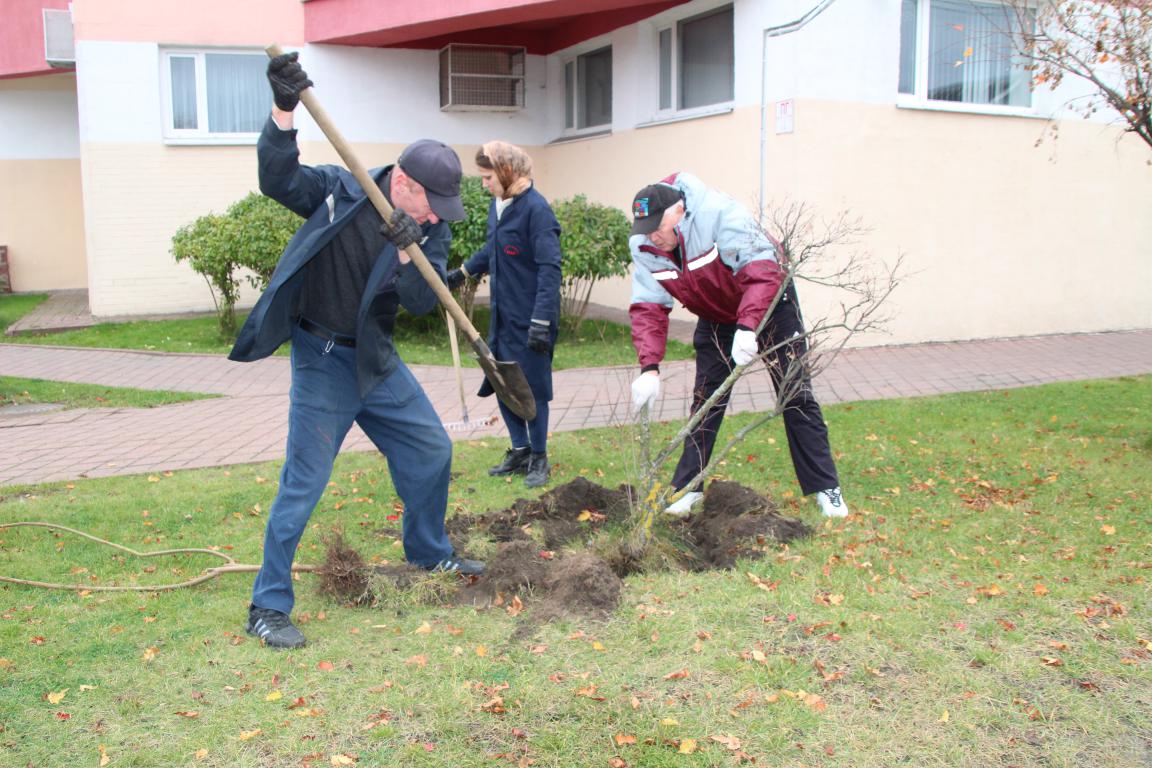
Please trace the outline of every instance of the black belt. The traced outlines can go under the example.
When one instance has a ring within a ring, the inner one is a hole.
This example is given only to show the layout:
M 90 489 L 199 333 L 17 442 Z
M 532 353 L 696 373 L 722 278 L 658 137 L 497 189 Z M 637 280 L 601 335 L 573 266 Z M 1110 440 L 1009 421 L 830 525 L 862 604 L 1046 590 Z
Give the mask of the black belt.
M 334 333 L 322 326 L 309 320 L 304 317 L 300 317 L 298 323 L 302 330 L 337 345 L 354 348 L 356 345 L 356 341 L 355 337 Z

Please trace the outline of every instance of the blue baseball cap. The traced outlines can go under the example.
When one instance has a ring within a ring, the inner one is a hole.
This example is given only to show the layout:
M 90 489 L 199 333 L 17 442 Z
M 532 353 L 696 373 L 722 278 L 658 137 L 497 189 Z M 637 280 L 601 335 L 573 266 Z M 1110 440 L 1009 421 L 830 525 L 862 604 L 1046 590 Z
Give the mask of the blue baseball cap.
M 466 213 L 459 194 L 463 167 L 456 152 L 444 143 L 427 138 L 416 142 L 405 148 L 396 163 L 404 172 L 423 187 L 433 213 L 442 220 L 455 221 L 464 220 Z

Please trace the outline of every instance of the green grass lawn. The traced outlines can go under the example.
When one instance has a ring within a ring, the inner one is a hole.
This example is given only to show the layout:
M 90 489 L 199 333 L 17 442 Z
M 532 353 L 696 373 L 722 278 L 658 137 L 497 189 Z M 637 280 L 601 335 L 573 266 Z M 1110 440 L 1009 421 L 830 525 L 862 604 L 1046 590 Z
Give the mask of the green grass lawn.
M 147 390 L 0 376 L 0 406 L 49 403 L 62 405 L 66 408 L 124 407 L 129 408 L 146 408 L 219 396 L 210 394 Z
M 41 303 L 48 298 L 46 294 L 21 294 L 13 295 L 0 295 L 0 334 L 10 326 Z M 0 335 L 0 339 L 9 340 L 11 338 Z
M 653 573 L 628 578 L 619 611 L 608 621 L 568 619 L 533 627 L 530 616 L 499 607 L 348 607 L 319 596 L 308 574 L 297 581 L 297 619 L 311 643 L 299 651 L 273 653 L 242 633 L 251 575 L 229 575 L 190 590 L 128 594 L 47 591 L 12 585 L 0 587 L 0 765 L 120 766 L 737 766 L 746 754 L 759 766 L 1047 766 L 1147 766 L 1152 760 L 1152 423 L 1152 376 L 996 392 L 842 405 L 825 409 L 852 518 L 823 522 L 809 499 L 798 499 L 782 428 L 774 422 L 740 446 L 724 467 L 725 476 L 775 497 L 786 512 L 817 526 L 814 535 L 722 573 Z M 217 546 L 242 562 L 259 563 L 262 531 L 276 486 L 276 463 L 0 489 L 0 521 L 41 520 L 66 524 L 141 551 Z M 48 581 L 154 585 L 188 578 L 216 562 L 202 555 L 142 560 L 72 536 L 23 528 L 0 530 L 0 574 Z M 325 534 L 338 530 L 367 558 L 399 559 L 392 485 L 380 459 L 360 453 L 343 457 L 300 548 L 298 562 L 319 562 Z M 582 475 L 614 488 L 635 470 L 636 436 L 627 428 L 555 435 L 553 485 Z M 529 492 L 483 472 L 504 449 L 500 439 L 457 444 L 450 507 L 461 515 L 502 508 Z
M 227 354 L 232 344 L 221 340 L 215 315 L 194 318 L 98 324 L 89 328 L 48 334 L 28 334 L 3 338 L 4 342 L 193 353 Z M 553 366 L 557 369 L 636 364 L 629 327 L 600 320 L 587 320 L 578 334 L 562 333 L 557 346 Z M 399 318 L 394 337 L 397 348 L 408 364 L 451 365 L 452 359 L 446 327 L 441 315 L 434 314 L 419 318 L 408 315 Z M 44 297 L 4 296 L 0 298 L 0 323 L 5 328 L 36 305 L 31 299 Z M 668 343 L 667 360 L 689 359 L 694 355 L 691 346 L 673 340 Z M 475 310 L 474 324 L 486 338 L 489 317 L 488 308 L 480 307 Z M 476 367 L 470 346 L 460 333 L 462 365 Z M 289 348 L 286 344 L 279 352 L 286 355 Z M 242 323 L 245 315 L 241 315 L 237 323 Z

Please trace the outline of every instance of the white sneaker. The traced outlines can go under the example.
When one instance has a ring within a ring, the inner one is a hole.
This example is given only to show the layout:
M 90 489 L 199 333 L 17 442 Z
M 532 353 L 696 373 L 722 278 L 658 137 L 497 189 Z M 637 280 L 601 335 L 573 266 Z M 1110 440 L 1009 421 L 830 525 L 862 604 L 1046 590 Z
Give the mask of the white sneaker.
M 821 491 L 816 494 L 816 498 L 821 509 L 823 515 L 827 517 L 846 517 L 849 513 L 846 503 L 843 498 L 840 487 L 833 488 Z
M 687 516 L 691 511 L 692 507 L 701 501 L 703 497 L 703 492 L 687 492 L 677 501 L 666 508 L 665 513 L 677 516 Z

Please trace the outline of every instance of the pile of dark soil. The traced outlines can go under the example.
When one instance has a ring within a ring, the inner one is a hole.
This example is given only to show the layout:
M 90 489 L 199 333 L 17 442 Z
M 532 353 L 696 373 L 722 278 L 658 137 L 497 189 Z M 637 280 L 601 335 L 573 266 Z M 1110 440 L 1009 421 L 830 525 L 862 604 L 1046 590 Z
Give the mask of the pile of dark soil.
M 495 541 L 506 542 L 536 538 L 532 534 L 540 532 L 546 550 L 577 546 L 590 540 L 604 526 L 622 522 L 628 518 L 630 489 L 624 484 L 614 491 L 580 477 L 550 490 L 537 499 L 519 499 L 508 509 L 475 517 L 460 516 L 448 521 L 448 533 L 452 538 L 463 534 L 474 535 L 477 530 L 484 532 Z
M 717 480 L 709 486 L 705 495 L 702 510 L 685 521 L 686 537 L 698 549 L 700 566 L 705 569 L 730 569 L 738 558 L 755 559 L 763 556 L 765 549 L 809 535 L 812 529 L 800 520 L 779 515 L 776 503 L 741 484 Z
M 498 543 L 495 553 L 488 557 L 486 575 L 462 586 L 453 600 L 480 605 L 496 605 L 516 596 L 534 607 L 532 617 L 536 623 L 567 614 L 605 618 L 618 606 L 624 573 L 615 572 L 609 562 L 585 549 L 604 527 L 625 525 L 630 515 L 630 489 L 625 485 L 613 490 L 579 477 L 532 500 L 519 498 L 510 508 L 473 517 L 458 516 L 448 522 L 448 532 L 455 542 L 483 537 Z M 756 559 L 780 544 L 808 535 L 812 529 L 801 521 L 780 515 L 776 503 L 737 483 L 718 481 L 709 486 L 699 511 L 687 518 L 670 521 L 665 535 L 678 537 L 685 567 L 700 570 L 731 568 L 738 558 Z M 354 573 L 358 556 L 341 543 L 329 546 L 329 561 L 321 573 L 321 583 L 328 594 L 361 603 L 371 589 Z

